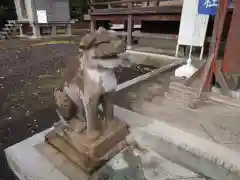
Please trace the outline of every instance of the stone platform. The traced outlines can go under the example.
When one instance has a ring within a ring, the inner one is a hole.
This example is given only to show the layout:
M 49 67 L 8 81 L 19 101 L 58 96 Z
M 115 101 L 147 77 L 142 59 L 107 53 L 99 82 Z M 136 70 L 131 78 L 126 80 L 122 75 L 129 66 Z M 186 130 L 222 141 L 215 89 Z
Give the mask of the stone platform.
M 44 142 L 45 136 L 50 130 L 46 130 L 9 148 L 5 150 L 6 157 L 10 167 L 20 180 L 51 180 L 55 179 L 60 180 L 78 180 L 89 179 L 80 168 L 72 163 L 60 153 Z M 93 175 L 92 179 L 96 178 L 100 178 L 119 180 L 125 179 L 132 180 L 164 180 L 168 179 L 177 180 L 182 180 L 186 179 L 193 180 L 204 180 L 205 178 L 160 156 L 160 155 L 150 149 L 144 152 L 137 149 L 133 149 L 130 147 L 124 150 L 113 158 Z M 138 135 L 138 131 L 134 136 Z

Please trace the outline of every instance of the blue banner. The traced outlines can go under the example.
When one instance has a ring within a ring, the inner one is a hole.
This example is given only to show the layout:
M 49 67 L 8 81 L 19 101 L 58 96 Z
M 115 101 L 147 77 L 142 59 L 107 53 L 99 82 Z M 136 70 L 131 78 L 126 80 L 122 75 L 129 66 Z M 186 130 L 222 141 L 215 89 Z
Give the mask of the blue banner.
M 215 16 L 217 11 L 218 3 L 219 5 L 219 0 L 199 0 L 198 7 L 198 14 L 202 14 Z M 229 0 L 228 3 L 230 2 Z

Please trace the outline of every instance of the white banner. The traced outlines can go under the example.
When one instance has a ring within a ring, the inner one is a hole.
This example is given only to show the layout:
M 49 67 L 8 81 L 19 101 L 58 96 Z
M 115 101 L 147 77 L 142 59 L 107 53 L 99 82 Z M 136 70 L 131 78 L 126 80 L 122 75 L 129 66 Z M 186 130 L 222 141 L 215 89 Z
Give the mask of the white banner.
M 47 23 L 47 15 L 46 10 L 37 10 L 37 15 L 38 23 Z
M 178 41 L 178 45 L 199 46 L 203 46 L 204 44 L 206 33 L 207 28 L 209 19 L 209 15 L 202 15 L 198 14 L 198 0 L 184 0 L 181 17 L 180 27 L 179 32 Z

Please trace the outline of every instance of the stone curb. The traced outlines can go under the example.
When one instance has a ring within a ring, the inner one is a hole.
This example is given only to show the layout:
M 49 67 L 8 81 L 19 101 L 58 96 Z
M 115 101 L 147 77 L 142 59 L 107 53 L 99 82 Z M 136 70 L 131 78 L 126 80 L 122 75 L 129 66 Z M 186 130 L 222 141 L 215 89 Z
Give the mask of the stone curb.
M 115 106 L 115 115 L 120 119 L 131 125 L 135 136 L 133 138 L 141 144 L 151 149 L 156 152 L 160 155 L 172 161 L 193 171 L 216 180 L 240 180 L 240 154 L 220 145 L 215 143 L 186 132 L 177 128 L 172 127 L 165 123 L 155 119 L 140 115 L 120 107 Z M 137 121 L 140 121 L 141 126 L 136 127 Z

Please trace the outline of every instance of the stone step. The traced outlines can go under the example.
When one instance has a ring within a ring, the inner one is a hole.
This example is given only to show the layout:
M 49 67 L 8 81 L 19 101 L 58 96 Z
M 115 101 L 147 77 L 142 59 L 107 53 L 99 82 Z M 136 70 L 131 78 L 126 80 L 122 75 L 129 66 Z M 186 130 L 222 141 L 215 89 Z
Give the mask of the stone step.
M 15 26 L 15 24 L 5 24 L 5 27 L 11 27 Z
M 1 40 L 6 39 L 7 39 L 7 34 L 3 33 L 0 31 L 0 39 L 3 39 Z
M 1 36 L 0 34 L 0 40 L 3 40 L 7 38 L 5 36 Z
M 80 168 L 73 164 L 65 157 L 62 154 L 58 153 L 45 143 L 44 142 L 45 136 L 49 131 L 48 129 L 6 149 L 5 152 L 8 163 L 11 168 L 20 180 L 31 179 L 54 180 L 52 179 L 65 180 L 83 180 L 86 179 L 82 176 Z M 117 155 L 112 159 L 95 174 L 104 175 L 102 174 L 108 175 L 108 179 L 121 180 L 123 179 L 136 180 L 207 180 L 208 179 L 164 158 L 154 151 L 148 150 L 143 152 L 136 149 L 128 148 Z
M 167 159 L 161 156 L 156 152 L 148 149 L 145 153 L 141 152 L 138 154 L 139 151 L 135 151 L 141 161 L 144 175 L 146 179 L 153 180 L 211 180 L 194 172 Z
M 0 35 L 7 35 L 8 33 L 4 31 L 0 31 Z
M 14 30 L 11 28 L 5 27 L 3 28 L 2 29 L 2 30 L 8 33 Z
M 7 28 L 5 23 L 5 25 L 6 26 L 1 29 L 4 30 L 10 30 L 10 28 L 8 26 Z
M 81 176 L 80 168 L 74 165 L 66 158 L 62 154 L 58 153 L 49 146 L 44 143 L 44 138 L 48 130 L 37 134 L 30 138 L 8 148 L 5 151 L 8 163 L 20 180 L 31 179 L 54 180 L 54 179 L 63 180 L 84 180 L 85 178 Z M 120 180 L 124 179 L 133 180 L 206 180 L 208 179 L 202 176 L 174 163 L 159 155 L 156 152 L 149 150 L 145 152 L 130 148 L 118 154 L 112 159 L 96 173 L 100 176 L 105 174 L 109 177 L 108 179 Z
M 216 180 L 240 180 L 240 154 L 213 142 L 207 140 L 173 127 L 165 123 L 155 119 L 147 117 L 120 107 L 115 106 L 114 115 L 121 120 L 122 120 L 129 124 L 131 128 L 135 130 L 134 137 L 140 144 L 145 146 L 155 151 L 160 155 L 193 171 L 199 173 Z M 76 93 L 68 93 L 75 101 L 78 99 Z M 139 128 L 135 126 L 143 126 Z
M 240 154 L 218 144 L 176 128 L 158 120 L 144 116 L 139 114 L 117 106 L 116 105 L 114 111 L 115 116 L 129 124 L 132 129 L 134 136 L 133 138 L 140 144 L 156 152 L 160 155 L 172 161 L 193 171 L 211 178 L 217 180 L 240 180 Z
M 16 20 L 7 20 L 8 24 L 16 24 Z

